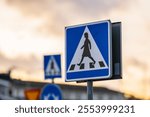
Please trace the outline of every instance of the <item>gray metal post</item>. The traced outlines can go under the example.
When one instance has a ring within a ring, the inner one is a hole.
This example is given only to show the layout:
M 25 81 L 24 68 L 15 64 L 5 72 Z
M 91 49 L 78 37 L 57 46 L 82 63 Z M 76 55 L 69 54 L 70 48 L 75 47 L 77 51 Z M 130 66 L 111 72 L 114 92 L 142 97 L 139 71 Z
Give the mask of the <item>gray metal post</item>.
M 54 84 L 54 78 L 52 78 L 52 84 Z
M 93 100 L 93 81 L 87 81 L 87 90 L 88 100 Z

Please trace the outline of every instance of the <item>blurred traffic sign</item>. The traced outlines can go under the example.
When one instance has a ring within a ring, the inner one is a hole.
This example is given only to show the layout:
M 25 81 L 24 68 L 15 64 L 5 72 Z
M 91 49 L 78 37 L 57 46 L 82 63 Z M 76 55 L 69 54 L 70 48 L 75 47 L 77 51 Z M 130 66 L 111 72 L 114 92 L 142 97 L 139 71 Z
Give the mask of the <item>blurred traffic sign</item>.
M 38 89 L 27 89 L 24 91 L 25 97 L 27 100 L 39 100 L 40 95 L 40 91 L 42 90 Z
M 61 90 L 59 86 L 54 84 L 47 84 L 49 85 L 45 85 L 41 92 L 40 99 L 43 100 L 61 100 L 62 98 L 62 94 Z
M 44 69 L 45 79 L 47 79 L 60 78 L 61 76 L 61 56 L 59 55 L 46 55 L 48 56 L 44 56 Z
M 111 22 L 109 21 L 104 21 L 100 22 L 97 22 L 79 25 L 66 27 L 66 81 L 77 81 L 96 80 L 107 79 L 111 78 L 112 74 L 112 47 L 111 28 Z

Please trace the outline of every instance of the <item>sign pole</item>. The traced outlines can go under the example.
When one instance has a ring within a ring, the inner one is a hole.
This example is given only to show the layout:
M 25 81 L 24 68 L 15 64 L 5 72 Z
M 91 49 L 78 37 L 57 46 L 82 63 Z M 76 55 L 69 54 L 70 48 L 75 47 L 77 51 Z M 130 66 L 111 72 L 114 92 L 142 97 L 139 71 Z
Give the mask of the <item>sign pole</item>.
M 52 78 L 52 84 L 54 84 L 54 78 Z
M 88 100 L 93 100 L 93 81 L 87 81 L 87 90 Z

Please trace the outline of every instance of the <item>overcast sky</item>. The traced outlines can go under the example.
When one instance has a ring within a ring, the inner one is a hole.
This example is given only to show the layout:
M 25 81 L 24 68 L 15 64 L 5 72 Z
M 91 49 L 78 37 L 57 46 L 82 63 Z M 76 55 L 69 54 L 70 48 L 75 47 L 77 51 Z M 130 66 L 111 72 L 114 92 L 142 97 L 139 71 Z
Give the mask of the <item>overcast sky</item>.
M 1 0 L 0 3 L 0 61 L 1 66 L 0 70 L 5 71 L 14 66 L 14 76 L 17 77 L 28 80 L 36 80 L 41 81 L 43 78 L 43 55 L 48 54 L 61 53 L 63 56 L 65 47 L 64 42 L 64 27 L 66 26 L 85 23 L 90 22 L 110 19 L 112 22 L 116 22 L 121 21 L 122 25 L 123 65 L 123 74 L 124 80 L 116 81 L 99 82 L 95 85 L 104 85 L 110 88 L 118 89 L 119 90 L 133 93 L 139 96 L 139 97 L 144 95 L 145 91 L 147 92 L 146 94 L 150 96 L 148 88 L 144 89 L 145 87 L 145 83 L 150 82 L 150 60 L 149 62 L 150 54 L 150 15 L 149 11 L 150 1 L 148 0 L 106 0 L 51 0 Z M 146 86 L 150 87 L 147 83 Z M 60 81 L 64 81 L 64 79 Z

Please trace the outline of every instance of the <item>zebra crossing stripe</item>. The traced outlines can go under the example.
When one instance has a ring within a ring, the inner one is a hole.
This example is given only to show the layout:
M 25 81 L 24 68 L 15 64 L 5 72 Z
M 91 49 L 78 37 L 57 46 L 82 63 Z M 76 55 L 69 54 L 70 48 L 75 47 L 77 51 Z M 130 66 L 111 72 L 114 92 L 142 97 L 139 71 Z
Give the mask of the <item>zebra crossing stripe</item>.
M 89 63 L 90 68 L 95 68 L 94 63 L 90 62 L 92 63 Z
M 69 70 L 72 71 L 76 70 L 74 69 L 78 67 L 80 70 L 86 69 L 85 68 L 85 63 L 83 63 L 79 66 L 76 64 L 72 64 Z M 99 62 L 99 68 L 101 68 L 105 67 L 105 65 L 103 61 L 99 61 L 98 64 Z M 95 68 L 95 64 L 92 62 L 89 63 L 89 68 L 92 69 L 94 69 Z
M 101 67 L 105 67 L 105 65 L 103 61 L 99 61 L 100 68 Z
M 80 69 L 84 69 L 84 65 L 85 66 L 83 62 L 80 66 Z
M 69 70 L 71 71 L 75 69 L 75 64 L 72 64 Z

